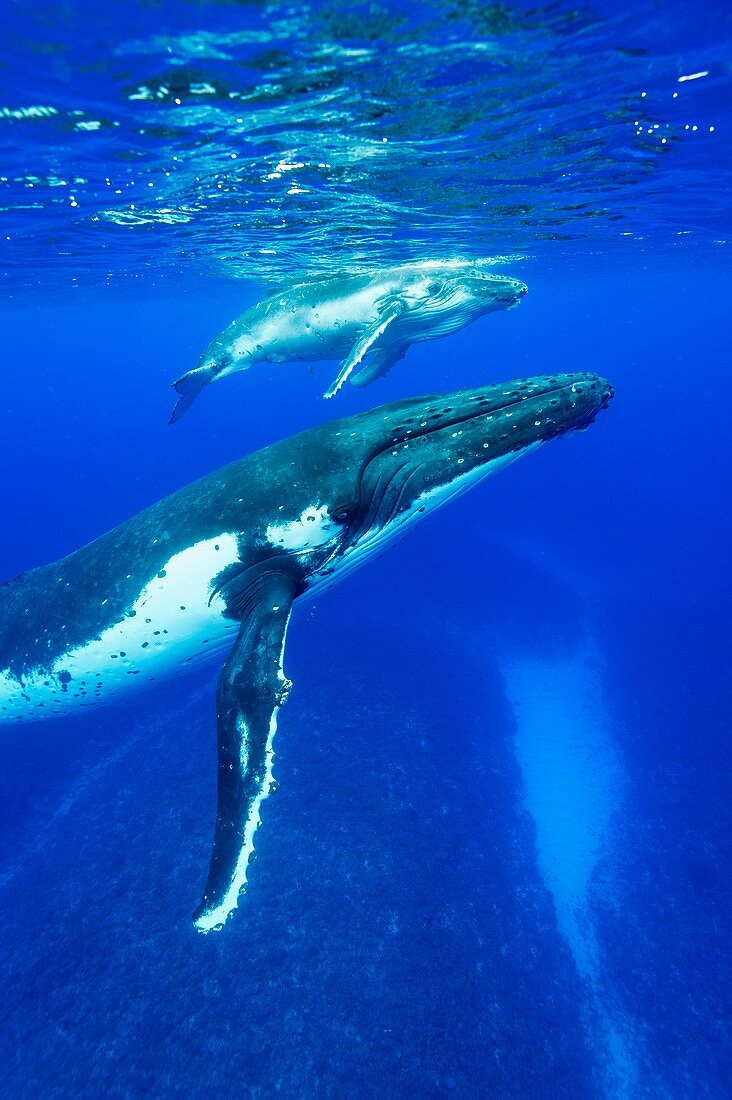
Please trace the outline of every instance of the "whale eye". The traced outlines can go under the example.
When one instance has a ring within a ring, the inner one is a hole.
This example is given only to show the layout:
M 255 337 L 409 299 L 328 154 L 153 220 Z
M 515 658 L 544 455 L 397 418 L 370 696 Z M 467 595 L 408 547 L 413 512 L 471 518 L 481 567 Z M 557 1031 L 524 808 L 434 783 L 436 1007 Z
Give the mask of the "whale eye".
M 330 516 L 332 520 L 344 524 L 348 523 L 356 509 L 356 504 L 353 502 L 338 502 L 330 511 Z
M 428 284 L 427 290 L 431 294 L 438 294 L 442 289 L 443 284 L 438 281 L 433 281 Z

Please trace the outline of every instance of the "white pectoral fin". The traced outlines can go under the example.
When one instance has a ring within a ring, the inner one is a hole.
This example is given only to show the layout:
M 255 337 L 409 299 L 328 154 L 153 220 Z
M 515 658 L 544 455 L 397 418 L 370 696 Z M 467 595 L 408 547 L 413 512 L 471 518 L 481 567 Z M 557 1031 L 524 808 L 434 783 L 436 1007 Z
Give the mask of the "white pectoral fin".
M 220 675 L 217 694 L 218 738 L 218 783 L 217 814 L 209 873 L 202 900 L 194 914 L 194 923 L 198 930 L 205 932 L 220 928 L 237 905 L 238 897 L 246 882 L 246 869 L 254 847 L 254 833 L 259 823 L 260 805 L 272 788 L 272 744 L 278 710 L 285 700 L 290 685 L 283 675 L 281 665 L 285 635 L 295 591 L 294 581 L 290 575 L 273 569 L 256 578 L 241 595 L 242 620 L 238 637 Z
M 368 353 L 378 349 L 379 341 L 392 323 L 403 313 L 406 307 L 405 303 L 399 298 L 393 298 L 386 301 L 380 310 L 377 319 L 363 334 L 356 343 L 347 357 L 342 364 L 339 372 L 334 381 L 324 394 L 327 399 L 334 396 L 348 379 L 352 372 L 361 362 Z

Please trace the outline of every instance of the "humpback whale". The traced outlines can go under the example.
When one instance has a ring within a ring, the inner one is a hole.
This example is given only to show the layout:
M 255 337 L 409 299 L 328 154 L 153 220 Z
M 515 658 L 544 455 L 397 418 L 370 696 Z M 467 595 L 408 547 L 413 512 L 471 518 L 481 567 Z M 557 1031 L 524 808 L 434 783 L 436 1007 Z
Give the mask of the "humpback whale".
M 376 273 L 332 276 L 295 285 L 260 302 L 232 322 L 206 349 L 197 366 L 174 383 L 178 398 L 170 422 L 179 420 L 206 384 L 263 362 L 342 360 L 339 372 L 323 396 L 330 399 L 349 380 L 354 386 L 363 386 L 388 372 L 406 353 L 411 343 L 451 334 L 487 313 L 514 308 L 528 291 L 525 284 L 513 278 L 487 273 L 478 263 L 453 259 L 390 267 Z
M 282 668 L 285 637 L 294 601 L 316 594 L 375 555 L 434 509 L 546 441 L 588 425 L 613 396 L 611 385 L 591 373 L 537 377 L 453 393 L 402 400 L 325 424 L 262 449 L 179 490 L 64 559 L 29 571 L 0 586 L 0 720 L 11 722 L 33 720 L 94 707 L 215 656 L 223 659 L 217 690 L 218 753 L 217 810 L 209 873 L 193 922 L 201 932 L 219 928 L 236 907 L 259 822 L 260 806 L 272 787 L 273 740 L 277 715 L 291 688 Z

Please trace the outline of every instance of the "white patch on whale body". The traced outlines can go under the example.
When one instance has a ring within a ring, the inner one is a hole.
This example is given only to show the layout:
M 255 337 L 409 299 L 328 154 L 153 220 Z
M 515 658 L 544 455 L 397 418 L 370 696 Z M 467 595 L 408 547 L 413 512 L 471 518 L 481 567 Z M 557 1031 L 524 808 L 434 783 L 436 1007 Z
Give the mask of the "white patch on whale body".
M 246 771 L 249 754 L 249 730 L 246 722 L 241 717 L 238 721 L 238 727 L 240 739 L 240 765 L 243 774 Z
M 99 636 L 59 656 L 50 667 L 34 669 L 20 681 L 6 671 L 0 674 L 0 720 L 50 717 L 76 707 L 89 707 L 140 684 L 174 674 L 191 661 L 214 654 L 239 624 L 224 617 L 225 601 L 219 593 L 211 597 L 211 583 L 223 569 L 239 560 L 237 538 L 230 532 L 212 538 L 203 540 L 177 553 L 147 582 L 123 618 L 103 631 Z
M 28 706 L 26 685 L 5 671 L 0 671 L 0 721 L 7 721 L 27 717 Z
M 307 553 L 319 548 L 329 542 L 339 534 L 342 529 L 330 517 L 327 506 L 323 505 L 312 505 L 304 510 L 300 516 L 291 521 L 280 524 L 270 524 L 266 530 L 266 537 L 273 546 L 298 553 Z
M 274 783 L 273 770 L 274 753 L 273 742 L 277 727 L 277 714 L 287 695 L 284 691 L 280 703 L 274 707 L 271 717 L 266 745 L 265 766 L 265 774 L 261 787 L 252 802 L 242 838 L 242 844 L 230 885 L 225 895 L 216 907 L 203 913 L 193 923 L 198 931 L 205 933 L 220 929 L 237 907 L 239 897 L 246 885 L 246 873 L 248 863 L 254 850 L 254 839 L 255 833 L 261 822 L 260 808 L 263 801 L 271 792 Z M 284 631 L 278 669 L 278 679 L 285 690 L 288 683 L 282 668 L 286 637 L 290 619 L 289 614 Z M 243 772 L 246 766 L 243 748 L 241 758 Z

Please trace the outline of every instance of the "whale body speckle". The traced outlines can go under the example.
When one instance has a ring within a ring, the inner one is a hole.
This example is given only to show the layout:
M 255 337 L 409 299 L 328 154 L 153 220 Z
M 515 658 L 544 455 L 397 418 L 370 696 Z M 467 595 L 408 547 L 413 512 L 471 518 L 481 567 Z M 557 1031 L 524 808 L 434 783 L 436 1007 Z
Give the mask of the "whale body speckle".
M 400 265 L 361 275 L 345 274 L 298 283 L 261 301 L 232 322 L 207 348 L 197 366 L 174 383 L 178 398 L 170 423 L 179 420 L 205 385 L 259 363 L 341 360 L 339 373 L 324 394 L 329 399 L 347 382 L 360 387 L 385 374 L 403 357 L 412 343 L 437 338 L 455 332 L 486 313 L 515 308 L 527 291 L 526 285 L 515 278 L 488 273 L 477 261 L 452 260 Z

